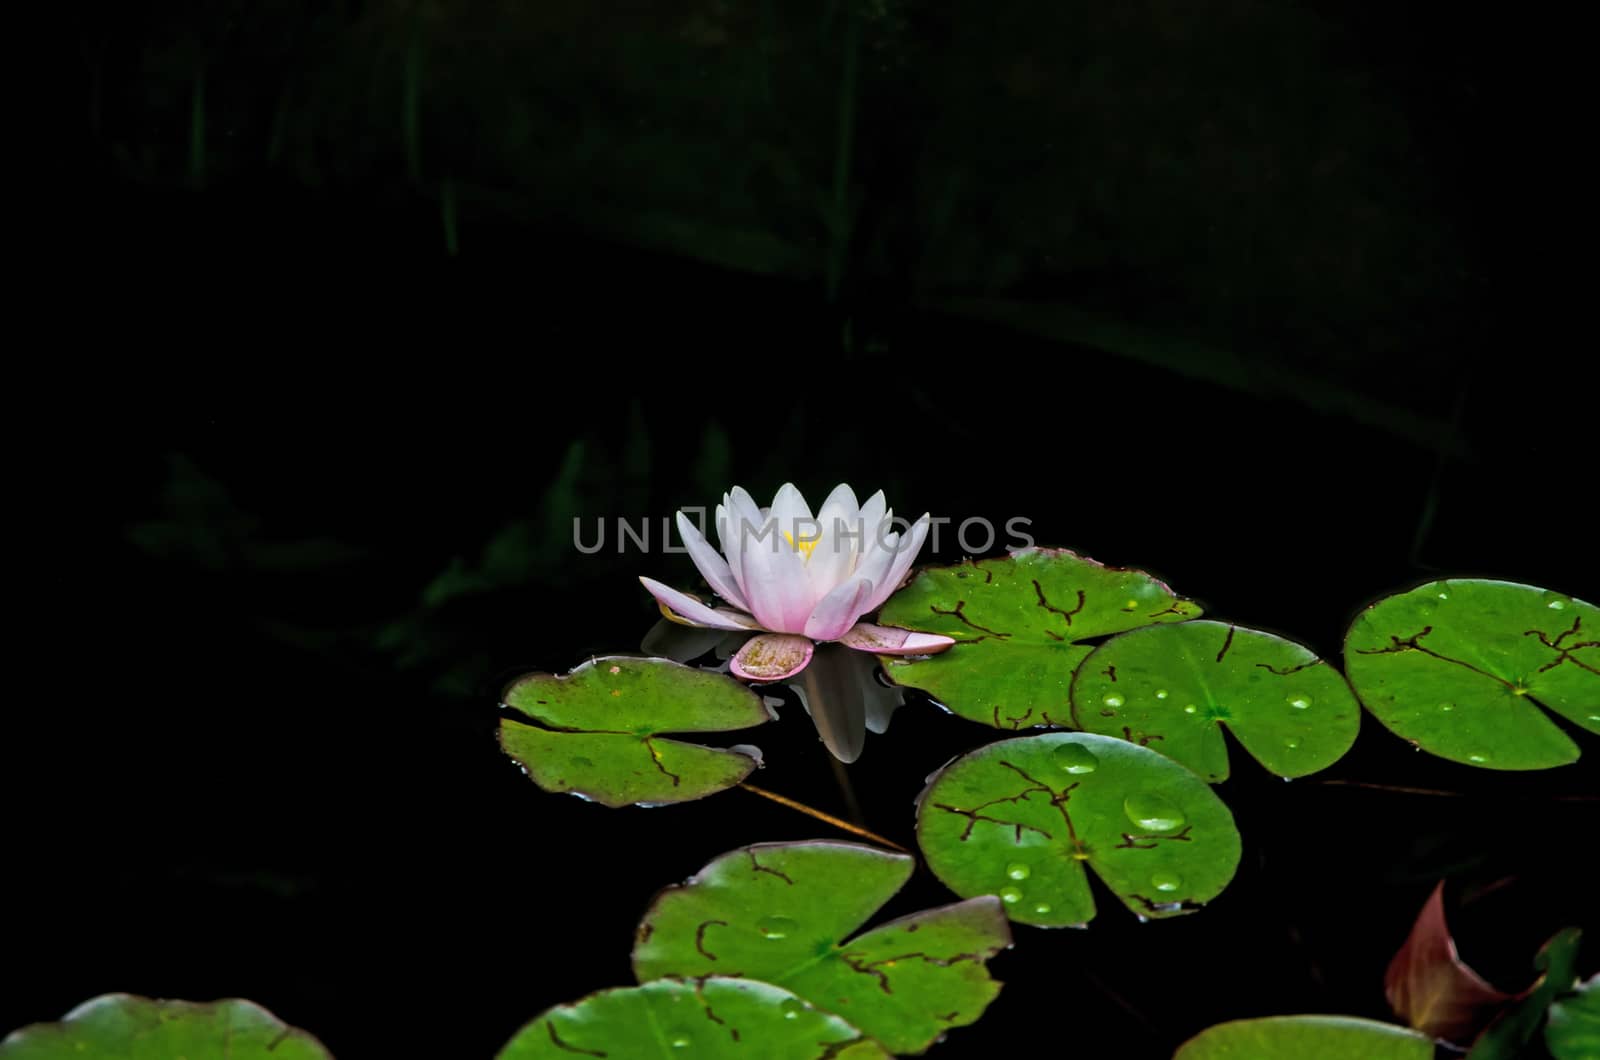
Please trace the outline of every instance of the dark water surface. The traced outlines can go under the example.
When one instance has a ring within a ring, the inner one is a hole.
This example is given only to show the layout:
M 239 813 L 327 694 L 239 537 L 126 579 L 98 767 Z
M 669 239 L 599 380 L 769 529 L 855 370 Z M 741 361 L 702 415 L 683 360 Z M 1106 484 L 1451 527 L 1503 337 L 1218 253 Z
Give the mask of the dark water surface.
M 106 420 L 80 467 L 96 498 L 84 559 L 94 590 L 58 676 L 67 693 L 26 707 L 23 737 L 9 746 L 26 797 L 13 805 L 7 965 L 22 972 L 0 1002 L 6 1026 L 53 1017 L 105 990 L 204 999 L 245 995 L 313 1031 L 339 1056 L 489 1056 L 522 1023 L 553 1004 L 628 981 L 632 927 L 656 888 L 682 880 L 714 855 L 744 843 L 829 836 L 826 826 L 737 790 L 692 805 L 613 811 L 539 791 L 498 751 L 495 695 L 504 680 L 526 669 L 564 670 L 592 653 L 635 650 L 655 615 L 635 576 L 693 585 L 686 556 L 641 553 L 581 555 L 570 544 L 570 518 L 659 517 L 738 482 L 765 496 L 790 477 L 812 496 L 848 479 L 860 490 L 886 489 L 898 511 L 1030 520 L 1040 544 L 1069 546 L 1112 564 L 1145 566 L 1202 601 L 1212 616 L 1264 626 L 1335 655 L 1355 609 L 1382 591 L 1441 574 L 1490 574 L 1593 597 L 1592 545 L 1528 517 L 1528 505 L 1569 488 L 1562 450 L 1568 438 L 1530 430 L 1541 417 L 1503 390 L 1466 377 L 1414 397 L 1418 415 L 1446 415 L 1465 380 L 1460 456 L 1443 461 L 1383 429 L 1307 410 L 1290 393 L 1270 401 L 1072 350 L 988 336 L 973 359 L 907 372 L 881 359 L 846 364 L 801 356 L 798 340 L 741 350 L 727 335 L 712 336 L 687 365 L 650 379 L 604 374 L 553 389 L 485 380 L 459 407 L 389 417 L 319 406 L 226 415 L 177 411 L 156 423 Z M 1242 1016 L 1309 1011 L 1385 1017 L 1381 978 L 1391 954 L 1436 880 L 1468 903 L 1454 915 L 1466 956 L 1509 989 L 1529 980 L 1536 946 L 1566 923 L 1592 923 L 1595 806 L 1556 797 L 1595 795 L 1594 737 L 1579 765 L 1529 775 L 1472 770 L 1416 753 L 1367 717 L 1353 753 L 1327 773 L 1291 783 L 1264 775 L 1245 754 L 1220 792 L 1238 817 L 1246 849 L 1237 879 L 1209 908 L 1176 920 L 1141 925 L 1106 893 L 1087 932 L 1020 929 L 992 968 L 1007 983 L 976 1027 L 955 1031 L 937 1055 L 977 1055 L 1042 1027 L 1062 1048 L 1098 1042 L 1091 1054 L 1162 1058 L 1181 1040 L 1211 1023 Z M 913 701 L 849 770 L 869 826 L 911 844 L 912 802 L 925 776 L 952 756 L 992 739 L 994 732 Z M 795 706 L 759 736 L 768 766 L 752 779 L 829 812 L 844 812 L 826 753 Z M 925 871 L 885 910 L 886 917 L 951 900 Z M 959 346 L 963 337 L 937 320 L 905 323 L 905 349 Z M 753 392 L 741 391 L 740 356 L 778 362 Z M 1332 786 L 1327 779 L 1457 792 L 1458 798 Z M 627 325 L 598 321 L 589 332 L 595 348 L 618 349 Z M 1411 555 L 1425 508 L 1433 523 Z M 703 442 L 714 418 L 726 441 Z

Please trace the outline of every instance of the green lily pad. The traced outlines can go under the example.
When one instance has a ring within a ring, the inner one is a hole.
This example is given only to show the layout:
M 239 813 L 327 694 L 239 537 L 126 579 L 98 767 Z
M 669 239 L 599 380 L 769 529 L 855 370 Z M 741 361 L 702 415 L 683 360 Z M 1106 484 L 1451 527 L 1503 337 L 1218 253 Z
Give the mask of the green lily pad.
M 1330 766 L 1349 750 L 1358 735 L 1361 708 L 1342 675 L 1308 648 L 1272 634 L 1214 621 L 1196 621 L 1125 632 L 1097 648 L 1078 670 L 1072 685 L 1072 717 L 1076 728 L 1136 741 L 1184 764 L 1215 784 L 1229 776 L 1228 750 L 1220 727 L 1226 725 L 1247 751 L 1272 773 L 1286 777 L 1302 776 Z
M 126 994 L 106 994 L 81 1004 L 59 1022 L 35 1024 L 15 1031 L 0 1042 L 0 1056 L 7 1060 L 64 1060 L 88 1057 L 115 1058 L 119 1060 L 173 1060 L 176 1056 L 194 1060 L 331 1060 L 330 1054 L 314 1037 L 283 1022 L 265 1009 L 247 1000 L 229 999 L 208 1003 L 152 999 Z
M 1546 1046 L 1555 1060 L 1589 1060 L 1600 1056 L 1600 974 L 1584 982 L 1576 992 L 1556 1001 L 1549 1009 L 1545 1033 Z
M 731 678 L 663 659 L 611 656 L 590 660 L 564 676 L 536 673 L 519 678 L 505 691 L 503 702 L 538 724 L 501 719 L 500 746 L 546 791 L 573 793 L 608 806 L 675 803 L 700 798 L 740 783 L 757 765 L 760 753 L 751 748 L 713 748 L 666 738 L 662 734 L 737 730 L 765 723 L 773 716 L 759 696 Z
M 1262 1060 L 1266 1058 L 1293 1057 L 1297 1060 L 1432 1060 L 1435 1046 L 1429 1037 L 1402 1027 L 1354 1017 L 1314 1015 L 1297 1015 L 1232 1021 L 1210 1027 L 1183 1044 L 1174 1055 L 1174 1060 Z
M 1568 927 L 1560 931 L 1543 945 L 1535 958 L 1535 966 L 1542 974 L 1531 989 L 1477 1038 L 1467 1056 L 1467 1060 L 1515 1060 L 1526 1055 L 1525 1048 L 1534 1037 L 1556 997 L 1570 991 L 1577 980 L 1577 959 L 1582 933 L 1577 927 Z
M 1345 665 L 1352 686 L 1364 705 L 1386 727 L 1420 748 L 1446 759 L 1492 769 L 1529 770 L 1563 765 L 1579 758 L 1579 747 L 1539 707 L 1554 711 L 1580 727 L 1600 734 L 1600 607 L 1537 587 L 1498 581 L 1455 579 L 1435 582 L 1376 602 L 1356 617 L 1345 637 Z
M 733 1057 L 755 1060 L 885 1060 L 889 1056 L 877 1043 L 839 1017 L 823 1011 L 778 986 L 749 979 L 710 977 L 696 980 L 658 979 L 641 986 L 603 990 L 575 1003 L 551 1008 L 519 1031 L 498 1055 L 498 1060 L 573 1060 L 580 1057 L 609 1057 L 618 1060 L 676 1059 L 687 1056 L 716 1060 Z
M 1205 781 L 1180 764 L 1138 744 L 1096 734 L 1050 733 L 998 741 L 955 760 L 935 774 L 918 800 L 918 840 L 931 870 L 960 896 L 998 894 L 1012 920 L 1042 926 L 1083 925 L 1096 914 L 1085 870 L 1090 870 L 1142 919 L 1188 913 L 1218 895 L 1232 878 L 1240 858 L 1240 838 L 1230 812 Z
M 910 857 L 852 843 L 820 842 L 758 844 L 719 856 L 683 885 L 666 889 L 657 897 L 641 924 L 632 960 L 639 979 L 718 974 L 747 976 L 782 986 L 822 1008 L 840 1014 L 896 1054 L 921 1053 L 951 1028 L 975 1022 L 1000 990 L 983 963 L 1011 943 L 1007 921 L 997 898 L 983 897 L 913 914 L 856 935 L 851 934 L 907 882 L 916 862 Z
M 898 684 L 922 689 L 958 715 L 1002 729 L 1068 724 L 1071 675 L 1092 649 L 1082 641 L 1152 624 L 1183 621 L 1201 614 L 1198 604 L 1176 597 L 1166 585 L 1144 572 L 1108 567 L 1063 549 L 1016 550 L 1010 556 L 924 570 L 889 600 L 880 613 L 881 624 L 950 636 L 959 642 L 943 653 L 922 660 L 883 656 L 886 674 Z

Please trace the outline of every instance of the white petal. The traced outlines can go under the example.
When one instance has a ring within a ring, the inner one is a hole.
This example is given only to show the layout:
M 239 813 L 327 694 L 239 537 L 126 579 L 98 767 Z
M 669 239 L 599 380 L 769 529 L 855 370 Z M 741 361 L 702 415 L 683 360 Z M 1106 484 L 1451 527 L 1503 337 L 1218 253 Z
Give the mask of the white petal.
M 818 532 L 818 526 L 809 506 L 798 489 L 792 483 L 786 483 L 777 490 L 771 509 L 771 514 L 777 521 L 777 525 L 784 542 L 795 548 L 800 542 L 814 540 Z
M 841 636 L 852 627 L 863 612 L 872 595 L 873 583 L 863 578 L 858 578 L 840 585 L 819 601 L 803 628 L 806 636 L 816 641 L 832 641 Z
M 675 620 L 680 620 L 689 625 L 722 630 L 750 630 L 758 627 L 748 616 L 729 611 L 713 609 L 691 596 L 647 577 L 641 577 L 640 581 L 663 608 L 663 613 Z
M 860 519 L 859 508 L 852 489 L 846 484 L 839 484 L 830 494 L 816 515 L 820 536 L 807 559 L 807 569 L 814 595 L 818 601 L 849 578 L 856 565 L 862 533 L 859 527 Z
M 801 556 L 779 535 L 776 522 L 769 519 L 766 524 L 749 531 L 741 558 L 744 590 L 753 614 L 763 627 L 774 632 L 801 634 L 815 602 Z
M 897 590 L 920 551 L 928 532 L 931 516 L 925 512 L 913 526 L 899 546 L 884 581 L 875 581 L 875 591 L 867 610 L 876 610 Z
M 677 515 L 677 529 L 695 566 L 717 594 L 741 610 L 748 610 L 746 599 L 734 578 L 727 562 L 706 540 L 686 514 L 680 511 Z
M 723 552 L 748 603 L 751 595 L 745 579 L 743 558 L 754 537 L 759 531 L 764 519 L 753 498 L 743 488 L 735 486 L 725 498 L 725 502 L 729 518 L 724 532 L 728 535 L 723 540 Z

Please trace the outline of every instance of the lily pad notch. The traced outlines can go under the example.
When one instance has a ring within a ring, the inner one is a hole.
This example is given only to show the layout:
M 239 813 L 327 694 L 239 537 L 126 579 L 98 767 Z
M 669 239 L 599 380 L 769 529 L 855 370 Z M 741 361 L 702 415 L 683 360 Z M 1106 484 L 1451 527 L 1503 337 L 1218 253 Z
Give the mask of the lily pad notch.
M 1085 641 L 1153 624 L 1188 621 L 1202 613 L 1199 604 L 1176 596 L 1164 582 L 1142 571 L 1110 567 L 1065 549 L 1031 548 L 1012 551 L 1008 556 L 924 569 L 886 603 L 879 617 L 885 625 L 950 637 L 957 643 L 945 653 L 920 661 L 883 656 L 885 671 L 895 683 L 921 689 L 956 714 L 998 729 L 1070 725 L 1070 685 L 1074 672 L 1093 649 Z
M 503 705 L 523 717 L 502 717 L 499 732 L 501 746 L 543 790 L 575 794 L 607 806 L 671 804 L 701 798 L 740 783 L 760 764 L 760 752 L 752 747 L 711 747 L 671 738 L 665 734 L 736 731 L 769 722 L 775 715 L 759 696 L 732 678 L 664 659 L 607 655 L 589 660 L 565 675 L 532 673 L 512 682 L 502 697 Z
M 1078 729 L 1129 739 L 1185 764 L 1214 784 L 1229 777 L 1229 755 L 1221 728 L 1225 725 L 1246 750 L 1271 773 L 1288 778 L 1304 776 L 1335 764 L 1353 745 L 1360 729 L 1360 705 L 1341 672 L 1305 646 L 1277 635 L 1223 622 L 1206 620 L 1151 626 L 1121 634 L 1098 647 L 1079 668 L 1072 684 L 1073 721 Z
M 1157 919 L 1189 913 L 1215 898 L 1231 882 L 1241 855 L 1241 841 L 1231 813 L 1207 783 L 1184 766 L 1149 749 L 1118 738 L 1086 733 L 1050 733 L 997 741 L 957 759 L 933 775 L 918 801 L 917 838 L 931 871 L 960 896 L 998 894 L 1011 920 L 1043 927 L 1082 926 L 1096 915 L 1088 877 L 1090 870 L 1140 919 Z
M 1525 770 L 1552 768 L 1578 760 L 1579 744 L 1546 714 L 1547 710 L 1579 729 L 1600 735 L 1600 607 L 1556 591 L 1523 584 L 1479 579 L 1444 579 L 1377 600 L 1355 618 L 1345 636 L 1345 666 L 1353 689 L 1364 705 L 1385 727 L 1422 750 L 1459 763 L 1490 769 Z
M 770 982 L 846 1019 L 897 1056 L 924 1052 L 950 1030 L 978 1020 L 1001 986 L 989 976 L 985 962 L 1012 943 L 1007 921 L 998 898 L 989 895 L 915 913 L 858 933 L 863 923 L 906 884 L 914 869 L 914 858 L 852 843 L 813 841 L 758 844 L 719 855 L 686 883 L 660 891 L 640 923 L 633 955 L 634 970 L 642 982 L 665 976 L 735 975 Z

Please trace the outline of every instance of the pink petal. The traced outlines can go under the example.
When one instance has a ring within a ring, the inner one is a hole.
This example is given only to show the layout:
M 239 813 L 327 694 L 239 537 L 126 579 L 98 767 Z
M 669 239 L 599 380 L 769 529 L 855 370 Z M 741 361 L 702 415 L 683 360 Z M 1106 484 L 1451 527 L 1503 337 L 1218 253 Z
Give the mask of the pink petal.
M 773 682 L 792 676 L 804 669 L 811 660 L 814 652 L 814 644 L 803 636 L 778 633 L 767 633 L 750 639 L 734 656 L 730 664 L 731 672 L 738 677 L 755 682 Z
M 846 484 L 839 484 L 827 497 L 816 516 L 820 537 L 805 562 L 814 597 L 820 600 L 851 577 L 864 535 L 860 523 L 859 507 L 852 489 Z
M 804 626 L 805 636 L 817 641 L 829 641 L 836 640 L 852 627 L 863 612 L 873 590 L 872 582 L 865 579 L 854 579 L 839 586 L 825 596 L 816 606 Z
M 816 602 L 800 554 L 777 535 L 776 523 L 768 521 L 762 529 L 767 532 L 758 539 L 753 532 L 745 546 L 741 559 L 745 594 L 754 615 L 762 627 L 775 632 L 801 634 Z
M 735 578 L 748 603 L 752 597 L 745 578 L 743 557 L 755 541 L 755 537 L 765 520 L 754 500 L 743 488 L 735 486 L 724 498 L 727 517 L 726 523 L 719 522 L 719 533 L 723 551 Z
M 733 577 L 729 565 L 722 555 L 712 548 L 685 513 L 680 511 L 677 515 L 677 525 L 679 533 L 695 566 L 717 594 L 741 610 L 748 610 L 746 599 Z
M 930 523 L 930 514 L 924 513 L 900 543 L 892 564 L 883 581 L 875 581 L 876 588 L 867 610 L 872 611 L 881 606 L 900 586 L 923 544 L 927 535 Z
M 711 608 L 690 595 L 674 589 L 647 577 L 640 577 L 640 582 L 660 604 L 666 617 L 692 626 L 725 630 L 750 630 L 760 628 L 746 615 L 727 610 Z
M 857 650 L 879 654 L 898 655 L 934 654 L 945 650 L 955 643 L 953 639 L 942 635 L 923 633 L 866 623 L 858 623 L 838 639 L 840 643 Z
M 778 528 L 786 543 L 792 544 L 815 538 L 817 531 L 817 525 L 810 508 L 800 491 L 791 483 L 785 483 L 779 489 L 773 500 L 771 514 L 777 521 Z

